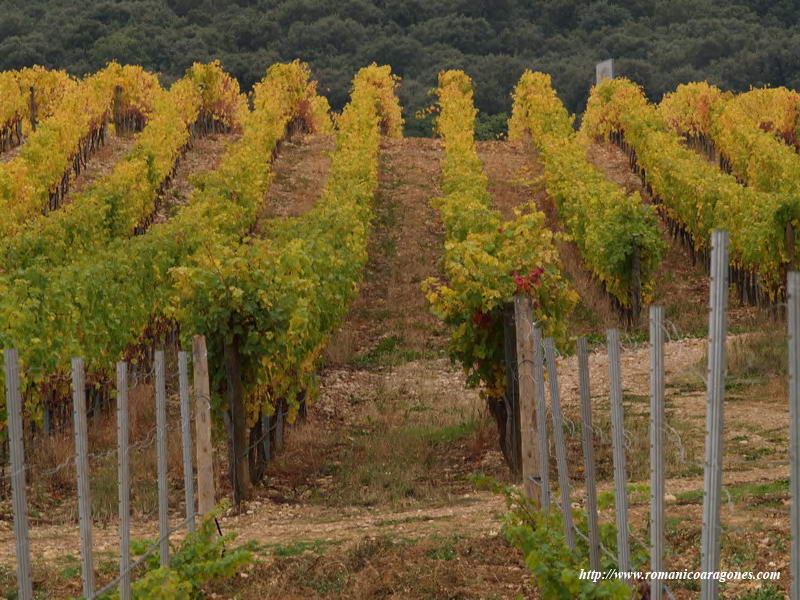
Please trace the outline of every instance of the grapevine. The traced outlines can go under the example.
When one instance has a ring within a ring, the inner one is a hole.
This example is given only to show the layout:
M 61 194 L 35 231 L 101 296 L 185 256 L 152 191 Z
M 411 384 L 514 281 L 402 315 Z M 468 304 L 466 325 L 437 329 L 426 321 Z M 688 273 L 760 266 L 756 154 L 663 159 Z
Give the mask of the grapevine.
M 231 245 L 240 239 L 255 220 L 256 210 L 269 183 L 269 160 L 289 121 L 297 115 L 301 102 L 314 95 L 313 85 L 300 90 L 287 84 L 290 75 L 296 80 L 308 74 L 299 63 L 272 66 L 262 86 L 257 87 L 254 111 L 246 116 L 241 139 L 229 147 L 218 169 L 204 175 L 194 190 L 192 201 L 183 207 L 171 221 L 153 226 L 144 235 L 113 240 L 106 247 L 61 268 L 27 272 L 24 279 L 5 276 L 0 279 L 3 297 L 0 301 L 0 339 L 5 347 L 19 347 L 26 376 L 24 385 L 29 414 L 41 417 L 42 389 L 50 389 L 58 399 L 68 394 L 68 369 L 71 356 L 82 356 L 86 361 L 88 380 L 99 385 L 107 383 L 112 375 L 115 360 L 125 357 L 135 361 L 140 357 L 142 347 L 157 342 L 169 326 L 169 305 L 174 291 L 170 271 L 209 244 Z
M 77 84 L 65 71 L 50 70 L 37 66 L 17 70 L 0 72 L 0 152 L 22 143 L 32 127 L 31 123 L 32 117 L 38 120 L 50 118 L 67 93 Z M 31 95 L 35 98 L 36 115 L 32 114 Z
M 112 63 L 103 70 L 86 78 L 78 85 L 67 91 L 51 117 L 42 123 L 26 142 L 17 157 L 0 167 L 0 235 L 13 235 L 22 223 L 37 213 L 57 208 L 66 193 L 72 173 L 79 172 L 90 153 L 102 143 L 107 132 L 107 125 L 116 87 L 120 85 L 123 90 L 121 105 L 146 117 L 153 111 L 152 95 L 159 86 L 156 78 L 139 67 L 122 66 Z
M 629 309 L 640 306 L 640 290 L 635 287 L 639 281 L 644 289 L 652 288 L 654 274 L 660 262 L 663 247 L 653 207 L 643 204 L 637 192 L 629 196 L 617 185 L 607 181 L 602 173 L 587 161 L 585 147 L 574 133 L 573 122 L 552 87 L 549 75 L 527 71 L 522 77 L 514 93 L 513 115 L 509 127 L 510 137 L 518 139 L 529 133 L 543 161 L 545 182 L 550 197 L 554 199 L 561 218 L 579 249 L 587 266 L 622 306 Z M 637 262 L 640 273 L 633 273 Z
M 736 281 L 754 279 L 773 299 L 782 290 L 782 276 L 787 264 L 797 257 L 788 256 L 784 232 L 788 223 L 797 226 L 800 207 L 796 198 L 787 195 L 766 193 L 755 188 L 741 186 L 733 176 L 726 174 L 684 145 L 657 108 L 647 102 L 641 88 L 626 79 L 606 80 L 593 89 L 582 125 L 582 131 L 589 136 L 611 138 L 623 144 L 632 152 L 655 199 L 662 204 L 666 217 L 681 227 L 690 237 L 693 249 L 702 252 L 707 251 L 712 229 L 722 229 L 730 232 L 731 261 L 737 272 Z
M 237 337 L 242 354 L 246 401 L 251 424 L 264 409 L 272 413 L 278 399 L 286 399 L 293 413 L 298 407 L 298 395 L 303 391 L 315 389 L 314 373 L 317 360 L 330 335 L 340 325 L 355 294 L 367 259 L 366 246 L 372 212 L 372 197 L 377 184 L 377 162 L 380 122 L 397 122 L 401 111 L 394 95 L 396 81 L 387 67 L 372 66 L 361 70 L 355 77 L 350 102 L 337 119 L 337 141 L 327 185 L 313 209 L 297 219 L 275 219 L 262 239 L 249 239 L 235 246 L 216 245 L 212 251 L 201 251 L 185 266 L 172 271 L 176 281 L 176 312 L 186 335 L 200 333 L 206 336 L 210 354 L 218 357 L 217 381 L 224 377 L 220 359 L 225 341 Z
M 174 171 L 178 160 L 190 142 L 193 128 L 199 123 L 208 124 L 209 114 L 222 127 L 241 130 L 246 108 L 244 99 L 238 91 L 238 84 L 215 63 L 205 65 L 197 63 L 188 70 L 186 77 L 173 84 L 168 93 L 159 89 L 154 92 L 152 100 L 153 110 L 147 124 L 130 151 L 115 167 L 113 171 L 60 210 L 36 217 L 23 225 L 17 235 L 4 238 L 0 243 L 0 254 L 5 272 L 18 271 L 35 264 L 39 267 L 61 265 L 97 250 L 115 238 L 129 236 L 136 227 L 146 222 L 154 212 L 161 190 Z M 219 87 L 213 88 L 199 86 L 204 81 L 212 80 Z
M 317 362 L 331 335 L 340 326 L 355 295 L 367 260 L 367 239 L 372 217 L 372 198 L 377 185 L 377 166 L 381 124 L 399 118 L 400 110 L 396 101 L 387 103 L 387 92 L 394 95 L 395 80 L 388 69 L 373 65 L 358 72 L 354 80 L 351 100 L 337 120 L 337 140 L 328 181 L 314 208 L 296 219 L 277 219 L 266 225 L 264 237 L 244 240 L 240 245 L 218 244 L 197 253 L 187 265 L 173 270 L 176 281 L 176 314 L 184 334 L 204 334 L 217 367 L 213 376 L 218 388 L 227 390 L 226 404 L 233 424 L 234 482 L 236 493 L 248 497 L 251 479 L 247 462 L 248 432 L 264 414 L 273 414 L 279 401 L 287 401 L 291 421 L 299 408 L 301 392 L 306 400 L 313 400 Z M 389 113 L 382 112 L 387 105 L 397 109 Z
M 492 208 L 487 177 L 477 154 L 474 133 L 475 109 L 473 103 L 471 79 L 461 71 L 440 72 L 438 92 L 440 111 L 435 127 L 444 140 L 445 152 L 443 162 L 443 197 L 432 200 L 441 215 L 445 230 L 444 268 L 447 284 L 430 279 L 423 283 L 434 313 L 451 329 L 449 351 L 452 358 L 461 363 L 472 385 L 481 385 L 491 405 L 501 402 L 505 383 L 503 314 L 506 306 L 519 294 L 530 295 L 534 304 L 535 318 L 548 335 L 565 339 L 565 319 L 578 298 L 562 278 L 559 258 L 552 241 L 552 234 L 545 226 L 543 214 L 537 210 L 533 201 L 512 220 L 505 223 L 498 212 Z
M 62 70 L 49 70 L 37 65 L 14 72 L 23 99 L 28 98 L 33 87 L 36 110 L 36 120 L 41 121 L 51 118 L 55 113 L 63 100 L 78 84 L 77 80 L 72 77 Z M 30 102 L 24 102 L 25 108 L 21 116 L 25 120 L 30 120 L 32 116 Z
M 691 142 L 699 141 L 706 146 L 712 145 L 719 154 L 721 166 L 745 183 L 765 192 L 796 194 L 800 188 L 800 179 L 796 174 L 800 161 L 796 151 L 800 145 L 798 141 L 798 110 L 800 95 L 785 88 L 756 88 L 739 95 L 723 93 L 715 87 L 702 82 L 682 85 L 662 100 L 659 109 L 671 126 Z

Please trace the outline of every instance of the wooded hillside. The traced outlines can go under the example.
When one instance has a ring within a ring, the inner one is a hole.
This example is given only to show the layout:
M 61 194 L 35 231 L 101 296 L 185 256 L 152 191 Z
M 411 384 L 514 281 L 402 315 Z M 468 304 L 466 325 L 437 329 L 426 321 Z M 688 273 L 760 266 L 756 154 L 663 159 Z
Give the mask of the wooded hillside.
M 503 126 L 506 120 L 489 117 L 510 110 L 510 91 L 526 67 L 550 73 L 569 111 L 582 111 L 592 79 L 594 62 L 614 56 L 619 73 L 642 83 L 655 100 L 681 82 L 704 79 L 725 89 L 743 90 L 766 83 L 800 88 L 800 34 L 795 30 L 800 12 L 792 0 L 738 0 L 730 3 L 713 0 L 628 0 L 620 2 L 580 0 L 442 0 L 435 2 L 414 0 L 88 0 L 2 0 L 0 15 L 0 70 L 37 64 L 63 68 L 80 75 L 97 70 L 112 58 L 162 73 L 166 82 L 181 75 L 193 61 L 219 59 L 247 90 L 262 76 L 264 65 L 297 57 L 310 63 L 334 109 L 341 109 L 348 95 L 348 84 L 357 68 L 373 61 L 390 65 L 404 80 L 400 91 L 410 134 L 429 134 L 431 122 L 415 119 L 416 111 L 434 101 L 428 94 L 441 69 L 463 68 L 476 82 L 476 104 L 482 113 L 477 134 L 484 138 Z

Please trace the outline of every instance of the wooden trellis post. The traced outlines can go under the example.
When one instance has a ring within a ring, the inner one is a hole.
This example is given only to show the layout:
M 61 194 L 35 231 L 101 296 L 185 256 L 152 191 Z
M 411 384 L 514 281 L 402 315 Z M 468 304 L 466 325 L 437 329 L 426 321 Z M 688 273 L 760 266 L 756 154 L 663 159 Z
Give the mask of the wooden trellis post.
M 72 372 L 74 427 L 76 450 L 77 484 L 80 533 L 81 562 L 83 585 L 83 595 L 89 600 L 94 597 L 95 583 L 95 576 L 93 568 L 92 525 L 89 477 L 88 450 L 84 363 L 82 358 L 72 358 Z
M 195 401 L 195 423 L 197 462 L 198 496 L 198 514 L 202 516 L 208 513 L 215 507 L 215 492 L 211 435 L 210 390 L 207 352 L 205 338 L 201 336 L 193 336 L 193 385 Z
M 518 296 L 514 302 L 514 318 L 516 329 L 516 345 L 518 394 L 517 398 L 520 418 L 521 467 L 523 479 L 523 488 L 528 497 L 532 499 L 535 505 L 540 505 L 540 497 L 535 488 L 535 484 L 539 479 L 538 439 L 535 416 L 535 401 L 533 331 L 533 309 L 530 297 Z
M 194 484 L 192 458 L 191 419 L 189 397 L 188 364 L 188 352 L 180 351 L 178 355 L 179 363 L 179 386 L 182 432 L 182 444 L 186 513 L 188 521 L 188 530 L 191 532 L 195 531 L 195 513 Z

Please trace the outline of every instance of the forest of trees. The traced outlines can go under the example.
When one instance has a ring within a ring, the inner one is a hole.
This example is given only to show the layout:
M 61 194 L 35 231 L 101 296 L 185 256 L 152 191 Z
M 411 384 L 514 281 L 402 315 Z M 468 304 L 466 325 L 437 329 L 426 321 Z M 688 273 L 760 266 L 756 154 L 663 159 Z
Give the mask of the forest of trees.
M 510 111 L 510 91 L 525 67 L 550 72 L 565 103 L 573 112 L 581 112 L 594 76 L 594 63 L 609 57 L 615 58 L 617 72 L 645 85 L 653 100 L 683 81 L 705 79 L 725 89 L 739 90 L 768 83 L 800 88 L 800 11 L 795 0 L 623 0 L 309 0 L 0 0 L 0 69 L 8 69 L 35 64 L 63 68 L 78 75 L 96 70 L 110 60 L 139 64 L 162 74 L 165 84 L 180 75 L 193 61 L 218 59 L 247 88 L 261 78 L 268 64 L 297 57 L 309 62 L 334 108 L 342 108 L 354 70 L 371 62 L 389 63 L 403 79 L 401 91 L 410 136 L 430 133 L 430 119 L 416 119 L 415 112 L 433 102 L 428 91 L 435 86 L 439 69 L 462 68 L 475 80 L 482 136 L 492 135 L 504 121 L 493 116 Z

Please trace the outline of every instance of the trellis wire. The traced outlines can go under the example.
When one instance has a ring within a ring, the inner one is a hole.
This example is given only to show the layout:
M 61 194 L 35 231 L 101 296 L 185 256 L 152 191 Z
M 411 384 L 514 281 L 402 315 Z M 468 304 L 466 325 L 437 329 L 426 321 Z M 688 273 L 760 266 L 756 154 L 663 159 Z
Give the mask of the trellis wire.
M 275 448 L 278 452 L 283 449 L 284 417 L 284 411 L 283 402 L 279 400 L 278 404 L 276 416 L 275 444 Z
M 271 451 L 270 444 L 269 435 L 265 435 L 263 440 L 263 449 L 266 462 L 269 462 L 271 458 Z M 271 427 L 271 419 L 264 410 L 262 413 L 262 418 L 267 432 L 269 432 Z
M 617 556 L 612 553 L 606 546 L 599 542 L 598 545 L 599 551 L 618 564 L 619 560 Z M 573 523 L 572 528 L 575 534 L 589 544 L 590 542 L 589 538 Z M 669 600 L 675 600 L 674 596 L 669 587 L 664 583 L 663 588 Z M 563 512 L 561 504 L 556 498 L 555 503 L 558 510 Z M 635 538 L 640 544 L 645 545 L 640 539 Z
M 129 453 L 142 450 L 150 446 L 156 441 L 157 431 L 157 426 L 153 426 L 144 435 L 141 440 L 129 445 Z M 50 477 L 75 464 L 76 459 L 75 455 L 71 455 L 54 467 L 37 472 L 37 478 L 44 479 Z M 155 366 L 145 372 L 140 370 L 139 375 L 129 373 L 128 388 L 134 388 L 153 379 L 155 374 Z M 92 453 L 87 453 L 87 458 L 90 462 L 97 460 L 101 461 L 112 456 L 116 456 L 118 449 L 114 447 L 108 450 Z M 1 476 L 0 480 L 10 482 L 12 478 L 20 473 L 27 473 L 35 465 L 24 464 L 18 469 L 12 468 Z M 201 404 L 210 409 L 208 396 L 197 396 L 196 410 Z M 173 400 L 167 397 L 167 403 L 180 404 L 180 400 Z M 274 422 L 269 431 L 273 432 L 277 431 L 277 426 Z M 167 432 L 174 431 L 173 426 L 167 425 Z M 135 371 L 134 367 L 129 367 L 129 371 Z
M 163 534 L 146 549 L 144 553 L 139 556 L 136 561 L 130 564 L 127 571 L 105 585 L 96 592 L 96 598 L 114 589 L 120 582 L 124 576 L 128 575 L 145 562 L 147 558 L 155 551 L 160 548 L 165 541 L 169 541 L 170 536 L 188 524 L 188 518 L 183 521 Z
M 53 469 L 42 472 L 38 476 L 49 476 L 75 463 L 79 512 L 82 596 L 88 600 L 92 600 L 119 585 L 120 600 L 131 598 L 131 572 L 157 549 L 161 552 L 160 561 L 164 565 L 165 548 L 168 561 L 169 535 L 186 525 L 193 531 L 196 513 L 191 499 L 192 491 L 191 436 L 186 434 L 190 424 L 188 367 L 188 353 L 180 353 L 178 357 L 179 388 L 184 459 L 184 472 L 187 477 L 187 518 L 175 528 L 169 529 L 167 519 L 167 484 L 166 444 L 167 432 L 174 429 L 166 425 L 166 378 L 164 352 L 160 350 L 154 353 L 154 365 L 157 425 L 137 444 L 129 445 L 128 391 L 130 386 L 127 362 L 121 361 L 116 364 L 116 409 L 117 443 L 114 449 L 94 454 L 88 452 L 86 375 L 83 358 L 73 358 L 71 364 L 71 383 L 75 453 Z M 21 600 L 33 600 L 33 589 L 30 567 L 25 480 L 29 465 L 25 465 L 18 354 L 16 350 L 6 350 L 4 354 L 11 471 L 6 477 L 12 481 L 14 524 L 17 561 L 17 597 Z M 118 578 L 96 591 L 93 554 L 91 505 L 89 481 L 89 458 L 104 459 L 113 455 L 117 458 L 119 530 L 120 549 Z M 156 441 L 159 493 L 159 539 L 132 564 L 130 558 L 130 482 L 129 459 L 131 452 L 149 446 Z M 208 392 L 197 394 L 197 407 L 210 408 Z M 282 424 L 280 419 L 274 419 L 265 436 Z M 285 415 L 282 405 L 278 412 Z

